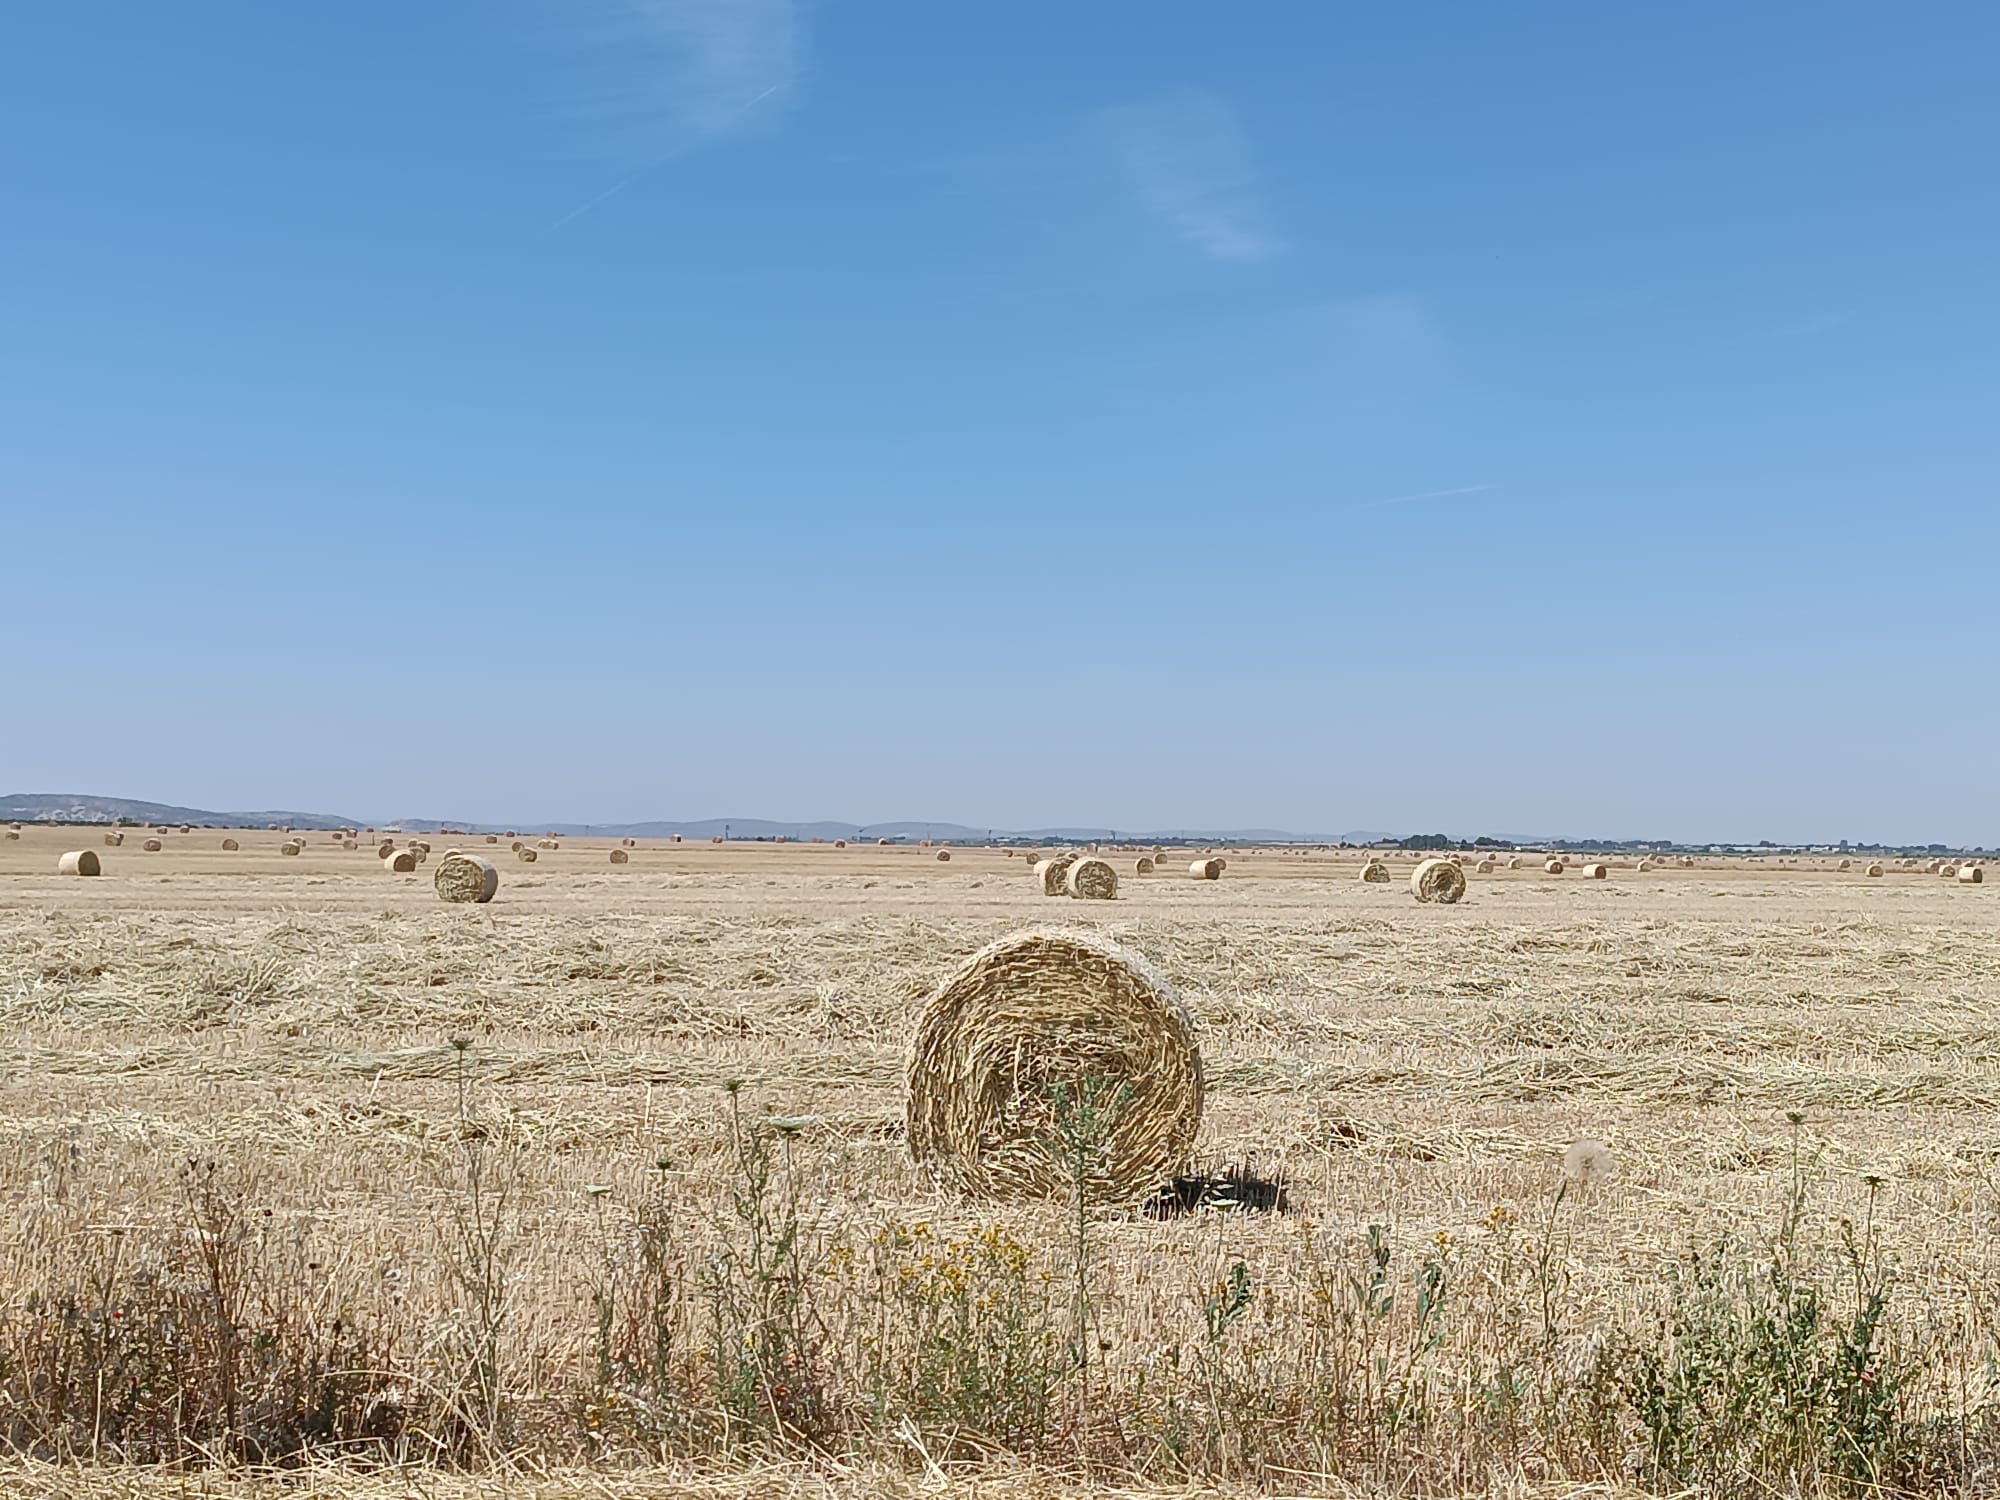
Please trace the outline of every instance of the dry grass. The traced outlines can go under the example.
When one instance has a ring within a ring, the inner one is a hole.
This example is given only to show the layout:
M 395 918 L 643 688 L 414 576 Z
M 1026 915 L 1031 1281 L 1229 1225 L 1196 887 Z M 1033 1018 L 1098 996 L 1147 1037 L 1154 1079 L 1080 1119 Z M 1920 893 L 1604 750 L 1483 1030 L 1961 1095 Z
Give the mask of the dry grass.
M 1662 1324 L 1711 1266 L 1739 1299 L 1786 1223 L 1830 1310 L 1858 1305 L 1843 1235 L 1873 1233 L 1895 1271 L 1877 1353 L 1910 1433 L 1943 1433 L 1928 1462 L 1980 1454 L 2000 1347 L 2000 906 L 1983 885 L 1731 862 L 1603 885 L 1501 870 L 1447 908 L 1384 901 L 1354 880 L 1354 859 L 1236 853 L 1227 883 L 1139 882 L 1116 904 L 1071 903 L 1064 918 L 1141 955 L 1180 993 L 1199 1024 L 1209 1091 L 1197 1153 L 1285 1174 L 1293 1214 L 1156 1220 L 1096 1210 L 1079 1222 L 1061 1203 L 991 1205 L 935 1191 L 903 1150 L 905 1049 L 925 998 L 956 962 L 1047 910 L 1017 864 L 975 849 L 946 866 L 913 849 L 662 848 L 614 876 L 603 843 L 569 839 L 472 913 L 320 841 L 290 858 L 269 841 L 225 858 L 209 837 L 65 883 L 54 863 L 74 834 L 31 828 L 0 855 L 0 1166 L 14 1209 L 0 1224 L 0 1393 L 29 1354 L 107 1382 L 50 1379 L 37 1403 L 0 1406 L 15 1446 L 188 1459 L 165 1433 L 235 1449 L 375 1441 L 424 1464 L 518 1463 L 515 1493 L 559 1493 L 568 1464 L 613 1493 L 751 1484 L 772 1452 L 820 1451 L 782 1484 L 938 1487 L 931 1473 L 1009 1475 L 1022 1463 L 1168 1489 L 1197 1477 L 1286 1492 L 1360 1484 L 1417 1493 L 1642 1478 L 1643 1434 L 1612 1379 L 1640 1381 Z M 163 1493 L 179 1480 L 62 1465 L 0 1472 L 6 1493 Z M 391 1493 L 391 1475 L 309 1465 L 292 1482 L 329 1495 Z M 1566 1187 L 1563 1154 L 1580 1138 L 1604 1141 L 1616 1173 Z M 182 1359 L 177 1409 L 152 1402 L 140 1359 Z M 463 1482 L 425 1468 L 404 1493 L 457 1494 Z

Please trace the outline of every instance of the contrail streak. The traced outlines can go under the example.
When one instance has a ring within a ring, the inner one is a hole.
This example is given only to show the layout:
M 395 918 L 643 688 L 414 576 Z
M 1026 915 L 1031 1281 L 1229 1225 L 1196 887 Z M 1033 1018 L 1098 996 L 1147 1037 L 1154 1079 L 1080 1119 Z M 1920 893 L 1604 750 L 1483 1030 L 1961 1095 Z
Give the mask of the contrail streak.
M 1470 486 L 1413 494 L 1371 502 L 1365 508 L 1376 508 L 1475 493 L 1493 489 L 1493 485 L 1484 483 Z

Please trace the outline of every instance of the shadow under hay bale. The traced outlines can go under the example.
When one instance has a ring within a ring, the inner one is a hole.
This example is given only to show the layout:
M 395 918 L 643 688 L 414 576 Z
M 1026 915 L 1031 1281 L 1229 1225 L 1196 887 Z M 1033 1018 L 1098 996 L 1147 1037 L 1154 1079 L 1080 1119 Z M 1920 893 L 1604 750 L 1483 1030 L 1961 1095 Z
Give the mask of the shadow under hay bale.
M 990 1198 L 1063 1197 L 1076 1190 L 1097 1201 L 1132 1203 L 1153 1194 L 1187 1168 L 1201 1116 L 1204 1077 L 1193 1022 L 1177 994 L 1144 960 L 1093 934 L 1028 930 L 1000 939 L 971 956 L 934 990 L 919 1016 L 907 1064 L 906 1134 L 913 1161 L 943 1185 Z
M 1204 1209 L 1226 1211 L 1285 1214 L 1290 1211 L 1289 1191 L 1282 1175 L 1262 1176 L 1246 1162 L 1229 1165 L 1221 1170 L 1207 1169 L 1178 1176 L 1142 1205 L 1142 1214 L 1149 1219 L 1165 1220 L 1188 1216 Z

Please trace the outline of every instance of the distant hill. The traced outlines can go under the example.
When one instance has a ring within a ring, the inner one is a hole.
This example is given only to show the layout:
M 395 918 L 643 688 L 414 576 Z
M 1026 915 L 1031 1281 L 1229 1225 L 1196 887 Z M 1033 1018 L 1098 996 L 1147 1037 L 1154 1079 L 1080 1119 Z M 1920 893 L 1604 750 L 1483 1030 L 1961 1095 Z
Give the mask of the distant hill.
M 271 823 L 315 830 L 362 826 L 357 820 L 334 815 L 280 810 L 220 812 L 121 798 L 47 793 L 0 796 L 0 819 L 21 822 L 175 824 L 218 827 L 261 827 Z

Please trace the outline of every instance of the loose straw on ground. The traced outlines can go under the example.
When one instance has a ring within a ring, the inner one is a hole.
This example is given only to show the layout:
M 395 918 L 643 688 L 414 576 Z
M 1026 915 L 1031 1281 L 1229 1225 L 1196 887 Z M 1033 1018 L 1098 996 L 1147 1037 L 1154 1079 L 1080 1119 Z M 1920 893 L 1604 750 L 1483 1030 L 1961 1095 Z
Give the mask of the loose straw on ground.
M 498 889 L 499 879 L 497 869 L 486 859 L 453 851 L 442 858 L 434 874 L 434 889 L 441 898 L 452 903 L 485 903 L 491 901 Z
M 1202 1064 L 1191 1018 L 1174 990 L 1144 960 L 1092 935 L 1030 930 L 1003 938 L 972 955 L 932 993 L 920 1014 L 907 1063 L 907 1138 L 913 1160 L 943 1184 L 983 1197 L 1052 1197 L 1075 1191 L 1102 1201 L 1131 1202 L 1154 1191 L 1188 1163 L 1200 1121 L 1203 1096 Z

